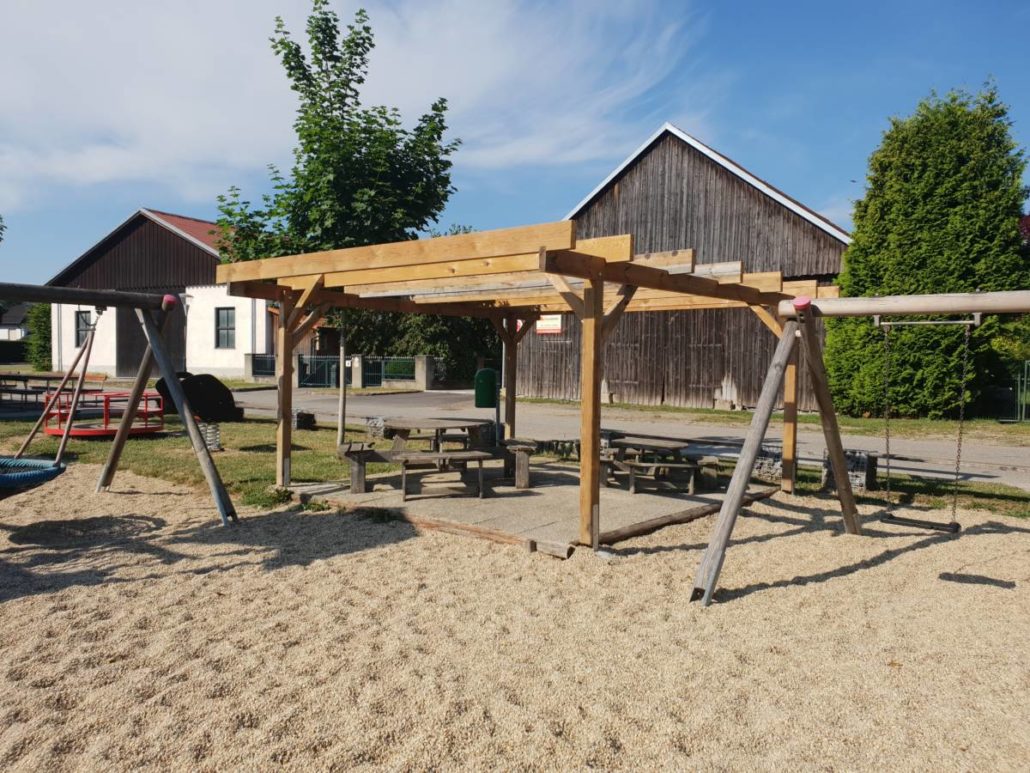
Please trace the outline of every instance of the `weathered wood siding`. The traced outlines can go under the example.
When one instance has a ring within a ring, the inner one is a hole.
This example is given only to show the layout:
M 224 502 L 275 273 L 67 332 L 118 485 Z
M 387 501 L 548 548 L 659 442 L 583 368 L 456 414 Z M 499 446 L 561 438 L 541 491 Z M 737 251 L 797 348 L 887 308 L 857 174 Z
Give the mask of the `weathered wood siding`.
M 788 278 L 836 275 L 840 270 L 844 244 L 668 133 L 593 200 L 576 218 L 578 238 L 633 233 L 637 253 L 694 247 L 698 262 L 706 263 L 743 260 L 747 271 L 781 271 Z
M 747 271 L 782 271 L 787 278 L 830 278 L 839 272 L 845 244 L 761 192 L 671 134 L 666 134 L 591 201 L 576 217 L 578 238 L 633 233 L 636 253 L 694 247 L 699 263 L 743 260 Z M 776 340 L 749 309 L 627 313 L 605 346 L 606 379 L 617 402 L 711 408 L 719 397 L 749 407 L 756 403 Z M 561 399 L 579 399 L 579 323 L 566 314 L 561 336 L 528 334 L 520 346 L 519 393 L 531 396 Z M 816 409 L 805 378 L 800 378 L 799 406 L 804 410 Z
M 718 398 L 749 407 L 756 404 L 777 340 L 749 309 L 687 311 L 625 314 L 605 346 L 605 379 L 614 401 L 642 405 L 668 405 L 682 407 L 714 408 Z M 520 344 L 518 394 L 554 399 L 579 400 L 579 323 L 573 314 L 563 315 L 563 335 L 528 334 Z M 815 403 L 803 370 L 799 379 L 799 404 L 803 410 L 815 410 Z
M 181 291 L 185 286 L 214 285 L 217 258 L 194 244 L 141 215 L 119 228 L 51 281 L 53 285 L 95 289 L 113 289 L 130 291 Z

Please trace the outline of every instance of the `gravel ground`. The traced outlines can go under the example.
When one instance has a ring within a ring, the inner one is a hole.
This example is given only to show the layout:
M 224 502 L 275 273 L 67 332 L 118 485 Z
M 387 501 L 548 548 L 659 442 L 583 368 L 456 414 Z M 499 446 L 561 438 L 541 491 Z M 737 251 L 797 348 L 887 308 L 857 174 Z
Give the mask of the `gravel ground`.
M 715 605 L 707 609 L 686 602 L 711 520 L 675 527 L 620 545 L 607 560 L 582 549 L 566 562 L 478 540 L 415 530 L 385 515 L 290 512 L 246 513 L 242 527 L 222 529 L 209 502 L 198 492 L 122 472 L 111 495 L 92 494 L 98 468 L 75 464 L 54 483 L 0 502 L 0 762 L 5 770 L 120 769 L 147 765 L 167 769 L 390 767 L 792 769 L 1027 769 L 1030 764 L 1030 671 L 1024 651 L 1030 634 L 1030 523 L 981 513 L 962 513 L 964 532 L 956 537 L 870 523 L 868 538 L 844 537 L 831 499 L 776 498 L 752 506 L 738 524 Z

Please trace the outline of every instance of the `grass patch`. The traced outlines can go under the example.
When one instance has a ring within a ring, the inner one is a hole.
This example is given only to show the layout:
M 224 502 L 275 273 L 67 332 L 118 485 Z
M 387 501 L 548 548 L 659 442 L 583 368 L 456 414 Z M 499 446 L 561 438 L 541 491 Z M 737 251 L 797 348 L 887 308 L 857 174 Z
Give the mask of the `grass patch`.
M 261 507 L 272 507 L 289 501 L 289 492 L 275 488 L 274 448 L 275 444 L 275 421 L 270 419 L 250 419 L 243 422 L 221 423 L 221 438 L 225 450 L 212 455 L 226 486 L 233 497 L 244 504 Z M 204 479 L 190 444 L 176 417 L 167 417 L 168 434 L 160 437 L 130 439 L 123 452 L 120 468 L 140 475 L 201 487 Z M 348 479 L 348 466 L 336 458 L 336 428 L 293 431 L 292 476 L 296 483 Z M 71 438 L 66 459 L 100 465 L 105 461 L 111 445 L 108 440 L 86 440 Z M 31 429 L 32 421 L 0 422 L 0 447 L 11 454 Z M 58 438 L 38 435 L 29 449 L 29 456 L 54 457 Z M 361 440 L 366 436 L 359 428 L 348 428 L 348 439 Z M 382 471 L 390 468 L 386 465 L 378 465 Z
M 1030 492 L 1002 484 L 960 481 L 958 489 L 958 509 L 979 509 L 1002 515 L 1024 518 L 1030 518 Z M 927 508 L 933 510 L 950 510 L 953 490 L 953 481 L 891 473 L 891 497 L 895 504 Z M 820 471 L 816 468 L 802 467 L 798 470 L 797 493 L 801 495 L 815 495 L 820 493 Z M 886 492 L 879 489 L 857 496 L 857 502 L 886 508 L 888 502 Z
M 656 416 L 674 415 L 677 421 L 717 424 L 731 426 L 745 426 L 751 423 L 751 411 L 736 411 L 668 406 L 652 406 L 615 403 L 602 408 L 639 413 L 647 413 Z M 1021 445 L 1030 445 L 1030 422 L 1005 424 L 992 419 L 966 419 L 966 438 L 985 440 L 1000 440 Z M 958 420 L 911 419 L 891 418 L 891 436 L 910 438 L 938 438 L 953 439 L 957 434 Z M 884 436 L 884 420 L 880 418 L 849 417 L 838 415 L 838 423 L 843 433 L 866 436 Z M 520 397 L 519 402 L 576 406 L 580 404 L 576 401 Z M 819 414 L 805 413 L 798 416 L 799 426 L 820 428 Z M 777 413 L 772 421 L 782 420 L 782 413 Z

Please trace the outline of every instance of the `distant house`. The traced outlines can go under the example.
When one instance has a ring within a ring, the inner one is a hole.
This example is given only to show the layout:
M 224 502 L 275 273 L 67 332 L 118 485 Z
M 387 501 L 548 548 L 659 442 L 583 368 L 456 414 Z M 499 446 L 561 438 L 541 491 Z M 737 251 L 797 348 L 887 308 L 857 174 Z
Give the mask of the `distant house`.
M 31 304 L 20 303 L 11 305 L 4 309 L 0 308 L 0 341 L 17 341 L 23 339 L 27 333 L 27 313 Z
M 850 240 L 848 232 L 675 126 L 667 123 L 626 159 L 565 217 L 577 221 L 577 238 L 633 233 L 637 254 L 694 247 L 697 261 L 704 264 L 743 261 L 747 272 L 781 271 L 785 279 L 831 281 L 841 269 L 842 255 Z M 624 315 L 606 344 L 605 375 L 609 391 L 617 401 L 653 405 L 663 404 L 688 407 L 753 406 L 758 396 L 776 340 L 749 309 L 643 312 Z M 577 399 L 579 395 L 579 325 L 567 314 L 561 321 L 550 319 L 527 336 L 519 348 L 519 393 L 534 397 Z M 805 408 L 815 407 L 803 383 L 798 403 Z
M 229 296 L 225 285 L 215 285 L 215 269 L 219 262 L 214 222 L 148 209 L 140 209 L 51 279 L 48 285 L 177 294 L 183 300 L 166 322 L 165 337 L 174 361 L 180 369 L 223 376 L 247 375 L 252 355 L 274 354 L 274 321 L 267 301 Z M 91 325 L 96 324 L 97 330 L 89 370 L 124 377 L 134 376 L 145 348 L 145 339 L 132 309 L 109 309 L 99 314 L 90 306 L 52 305 L 52 357 L 55 370 L 67 368 Z

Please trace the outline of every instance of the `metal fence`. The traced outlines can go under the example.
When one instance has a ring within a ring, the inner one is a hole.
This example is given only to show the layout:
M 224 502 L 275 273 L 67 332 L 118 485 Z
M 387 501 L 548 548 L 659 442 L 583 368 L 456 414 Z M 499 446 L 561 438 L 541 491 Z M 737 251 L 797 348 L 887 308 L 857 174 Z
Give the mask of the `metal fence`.
M 415 357 L 381 357 L 365 356 L 362 361 L 362 387 L 380 387 L 385 381 L 413 381 L 415 377 Z
M 302 387 L 339 387 L 340 360 L 339 356 L 322 356 L 298 355 L 298 371 L 297 375 L 298 385 Z M 345 368 L 346 383 L 351 384 L 351 368 Z
M 275 377 L 276 360 L 275 355 L 256 354 L 252 356 L 252 375 L 256 377 Z

